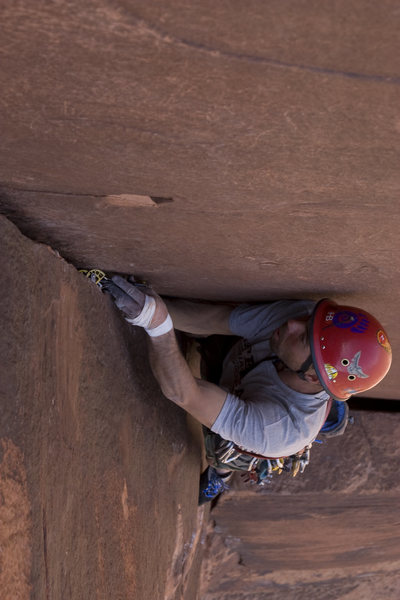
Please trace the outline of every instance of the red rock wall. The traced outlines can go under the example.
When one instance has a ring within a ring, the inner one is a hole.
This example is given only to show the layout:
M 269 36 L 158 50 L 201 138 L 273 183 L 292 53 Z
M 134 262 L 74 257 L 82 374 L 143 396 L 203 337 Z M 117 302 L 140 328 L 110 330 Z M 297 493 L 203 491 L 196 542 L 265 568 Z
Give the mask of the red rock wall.
M 400 349 L 400 336 L 395 283 L 399 276 L 398 239 L 399 217 L 399 96 L 397 3 L 393 0 L 377 3 L 335 1 L 331 2 L 241 3 L 226 0 L 221 2 L 92 0 L 85 2 L 17 2 L 0 7 L 3 34 L 1 43 L 2 141 L 0 152 L 1 210 L 10 215 L 27 234 L 49 243 L 75 264 L 96 266 L 145 276 L 162 292 L 179 296 L 236 300 L 329 295 L 341 301 L 359 303 L 378 315 L 389 331 L 396 356 Z M 395 369 L 374 393 L 377 397 L 398 398 L 399 378 Z M 144 195 L 173 201 L 144 204 L 129 195 Z
M 65 261 L 56 257 L 49 248 L 24 238 L 13 225 L 0 217 L 0 236 L 2 243 L 0 277 L 2 318 L 0 392 L 0 596 L 2 600 L 102 599 L 135 597 L 174 600 L 177 593 L 194 600 L 198 583 L 198 569 L 191 569 L 198 559 L 204 511 L 197 512 L 198 478 L 201 467 L 201 447 L 198 427 L 191 430 L 182 411 L 163 398 L 150 372 L 143 335 L 133 332 L 120 317 L 109 299 Z
M 368 395 L 398 400 L 400 337 L 396 283 L 399 278 L 399 135 L 400 131 L 398 6 L 394 0 L 375 3 L 335 1 L 327 3 L 292 0 L 286 3 L 161 1 L 93 0 L 86 2 L 18 1 L 1 5 L 0 78 L 2 93 L 0 163 L 0 209 L 29 237 L 52 245 L 72 264 L 141 275 L 164 294 L 211 299 L 248 300 L 326 296 L 361 305 L 378 316 L 389 331 L 394 351 L 394 366 L 384 382 Z M 98 323 L 105 317 L 94 289 L 81 301 L 83 286 L 65 263 L 37 258 L 38 247 L 18 238 L 23 252 L 2 253 L 10 299 L 5 312 L 4 350 L 9 352 L 4 400 L 3 479 L 18 463 L 17 518 L 21 533 L 20 557 L 29 562 L 29 539 L 33 539 L 33 585 L 42 599 L 48 589 L 72 590 L 91 573 L 88 590 L 102 590 L 102 574 L 118 555 L 140 543 L 122 531 L 126 476 L 129 500 L 136 480 L 126 465 L 133 459 L 120 442 L 140 434 L 134 425 L 126 432 L 118 416 L 104 463 L 110 471 L 101 501 L 96 493 L 103 461 L 93 449 L 103 448 L 106 426 L 93 433 L 93 421 L 114 421 L 107 397 L 102 397 L 98 417 L 97 380 L 111 390 L 114 372 L 127 378 L 126 355 L 114 341 L 111 352 L 97 353 Z M 347 599 L 374 589 L 376 597 L 392 598 L 397 563 L 383 575 L 347 590 Z M 88 532 L 74 542 L 74 556 L 86 555 L 87 548 L 97 548 L 90 567 L 56 549 L 76 521 Z M 113 571 L 107 584 L 122 595 L 131 588 L 132 574 L 127 562 L 123 571 Z M 83 378 L 66 367 L 65 356 L 76 362 L 83 351 L 91 364 Z M 101 525 L 117 491 L 119 508 L 111 517 L 116 529 Z M 65 442 L 65 435 L 77 443 L 84 467 Z M 332 589 L 330 574 L 326 584 L 311 584 L 324 597 Z M 381 438 L 390 456 L 393 449 L 388 425 Z M 28 573 L 21 570 L 21 599 L 30 586 Z M 83 490 L 77 500 L 68 496 L 68 484 Z M 146 391 L 149 374 L 135 363 Z M 50 402 L 57 395 L 65 399 L 57 412 Z M 285 598 L 300 598 L 300 590 L 287 588 Z M 44 564 L 45 546 L 53 554 L 55 563 Z M 165 509 L 154 503 L 156 523 Z M 29 524 L 27 497 L 32 504 L 33 526 Z M 126 344 L 136 361 L 144 354 Z M 92 514 L 86 527 L 81 504 Z M 72 339 L 76 330 L 83 337 L 77 347 Z M 32 289 L 31 304 L 19 298 Z M 122 411 L 129 412 L 130 402 L 125 394 Z M 137 200 L 137 194 L 154 198 L 154 202 Z M 103 344 L 108 345 L 109 334 L 102 328 Z M 127 531 L 135 532 L 133 515 Z M 180 561 L 167 540 L 165 547 Z M 133 390 L 141 398 L 143 385 Z M 49 526 L 55 519 L 61 530 Z M 196 488 L 194 468 L 190 481 Z M 146 547 L 155 548 L 154 537 Z

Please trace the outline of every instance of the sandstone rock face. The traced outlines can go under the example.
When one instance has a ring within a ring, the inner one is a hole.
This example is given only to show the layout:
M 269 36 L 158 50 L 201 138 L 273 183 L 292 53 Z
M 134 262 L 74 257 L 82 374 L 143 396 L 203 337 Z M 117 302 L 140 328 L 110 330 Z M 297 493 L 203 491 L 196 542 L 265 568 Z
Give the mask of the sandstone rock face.
M 141 276 L 163 294 L 214 300 L 250 301 L 331 296 L 338 301 L 362 306 L 377 316 L 389 332 L 395 362 L 390 374 L 368 397 L 398 400 L 400 337 L 396 283 L 400 276 L 399 230 L 400 148 L 398 3 L 393 0 L 366 3 L 359 0 L 264 2 L 156 0 L 18 1 L 1 4 L 0 212 L 17 225 L 23 236 L 6 220 L 1 219 L 2 335 L 0 447 L 0 547 L 0 588 L 13 598 L 124 598 L 132 594 L 141 600 L 195 598 L 204 514 L 195 510 L 201 445 L 196 428 L 162 398 L 148 368 L 143 335 L 129 332 L 108 301 L 76 273 L 75 267 L 94 267 Z M 204 598 L 248 599 L 379 598 L 398 600 L 397 532 L 397 415 L 361 413 L 350 435 L 313 450 L 312 463 L 302 479 L 276 481 L 263 493 L 246 490 L 239 481 L 215 511 L 218 530 L 209 536 L 211 562 L 205 563 Z M 52 246 L 65 261 L 32 240 Z
M 0 7 L 2 27 L 0 84 L 2 91 L 0 167 L 1 207 L 29 236 L 52 245 L 72 263 L 141 275 L 165 294 L 189 297 L 238 300 L 333 296 L 337 300 L 358 304 L 380 317 L 390 334 L 395 354 L 400 351 L 398 300 L 392 289 L 400 274 L 398 245 L 400 173 L 397 165 L 400 146 L 398 4 L 393 0 L 365 5 L 363 1 L 265 3 L 205 2 L 153 0 L 102 0 L 55 2 L 20 0 Z M 374 397 L 398 398 L 399 377 L 394 369 L 383 385 L 373 391 Z
M 128 330 L 108 299 L 48 247 L 25 238 L 7 219 L 0 219 L 2 246 L 2 319 L 1 430 L 0 488 L 2 501 L 0 511 L 2 554 L 1 585 L 10 598 L 77 597 L 122 598 L 129 594 L 162 599 L 269 598 L 318 598 L 322 593 L 333 598 L 397 599 L 399 538 L 396 533 L 399 510 L 398 454 L 399 412 L 352 411 L 355 421 L 343 436 L 313 447 L 310 466 L 294 480 L 283 474 L 264 488 L 248 488 L 239 478 L 213 512 L 217 527 L 207 529 L 207 510 L 196 510 L 201 444 L 198 426 L 187 422 L 182 412 L 163 399 L 150 373 L 142 334 Z M 199 591 L 199 571 L 203 548 L 207 549 Z
M 0 490 L 1 596 L 5 600 L 69 598 L 163 598 L 173 600 L 179 593 L 193 599 L 196 594 L 200 541 L 205 510 L 197 512 L 197 495 L 201 456 L 198 428 L 188 426 L 184 412 L 163 399 L 149 369 L 143 335 L 134 331 L 119 317 L 110 299 L 49 248 L 23 237 L 12 224 L 2 217 L 0 223 L 2 245 L 0 274 L 2 327 L 1 346 Z

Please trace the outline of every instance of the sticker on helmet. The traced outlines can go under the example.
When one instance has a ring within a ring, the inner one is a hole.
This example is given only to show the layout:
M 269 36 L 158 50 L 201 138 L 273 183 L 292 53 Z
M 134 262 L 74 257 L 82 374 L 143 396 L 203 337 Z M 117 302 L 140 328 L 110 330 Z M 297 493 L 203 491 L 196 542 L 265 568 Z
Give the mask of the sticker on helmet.
M 369 324 L 369 319 L 362 313 L 355 313 L 351 311 L 341 311 L 335 314 L 331 323 L 336 327 L 343 329 L 349 329 L 353 332 L 358 333 L 363 333 L 367 331 Z
M 337 377 L 338 373 L 337 369 L 333 366 L 329 364 L 324 364 L 325 369 L 328 377 L 330 380 L 334 380 Z
M 344 393 L 349 394 L 351 395 L 356 393 L 360 391 L 361 390 L 357 390 L 352 388 L 348 388 L 344 390 Z
M 380 329 L 379 331 L 378 329 L 377 335 L 378 343 L 389 353 L 391 353 L 391 347 L 388 339 L 384 331 Z
M 362 368 L 359 364 L 359 362 L 361 355 L 361 351 L 358 351 L 353 358 L 347 368 L 349 374 L 348 378 L 349 380 L 353 380 L 357 377 L 362 378 L 367 378 L 370 376 L 363 372 Z

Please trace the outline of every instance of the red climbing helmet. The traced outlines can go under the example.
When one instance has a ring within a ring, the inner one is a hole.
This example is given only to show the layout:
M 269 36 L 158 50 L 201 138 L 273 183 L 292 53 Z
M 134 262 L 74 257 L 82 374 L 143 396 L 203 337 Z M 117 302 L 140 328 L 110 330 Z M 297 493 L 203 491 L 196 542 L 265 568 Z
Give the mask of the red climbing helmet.
M 392 352 L 388 337 L 382 326 L 372 315 L 361 309 L 355 307 L 339 305 L 328 299 L 323 299 L 316 306 L 312 315 L 310 337 L 311 352 L 314 366 L 319 379 L 326 391 L 334 398 L 338 400 L 347 400 L 351 395 L 363 392 L 373 387 L 380 382 L 389 370 L 392 359 Z

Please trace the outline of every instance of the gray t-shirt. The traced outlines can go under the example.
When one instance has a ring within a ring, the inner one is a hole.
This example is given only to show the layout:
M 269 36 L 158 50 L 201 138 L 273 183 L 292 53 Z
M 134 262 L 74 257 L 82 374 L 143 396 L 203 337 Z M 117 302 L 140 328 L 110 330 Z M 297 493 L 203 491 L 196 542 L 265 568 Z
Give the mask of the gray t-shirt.
M 246 450 L 269 457 L 279 457 L 294 454 L 313 441 L 325 420 L 328 395 L 324 390 L 314 395 L 298 393 L 282 382 L 272 360 L 268 360 L 272 355 L 269 341 L 273 331 L 289 319 L 311 314 L 316 303 L 308 301 L 280 301 L 269 304 L 257 305 L 243 305 L 234 309 L 230 318 L 230 328 L 233 334 L 241 337 L 229 353 L 224 362 L 220 385 L 229 392 L 221 411 L 211 429 L 225 439 L 230 440 Z

